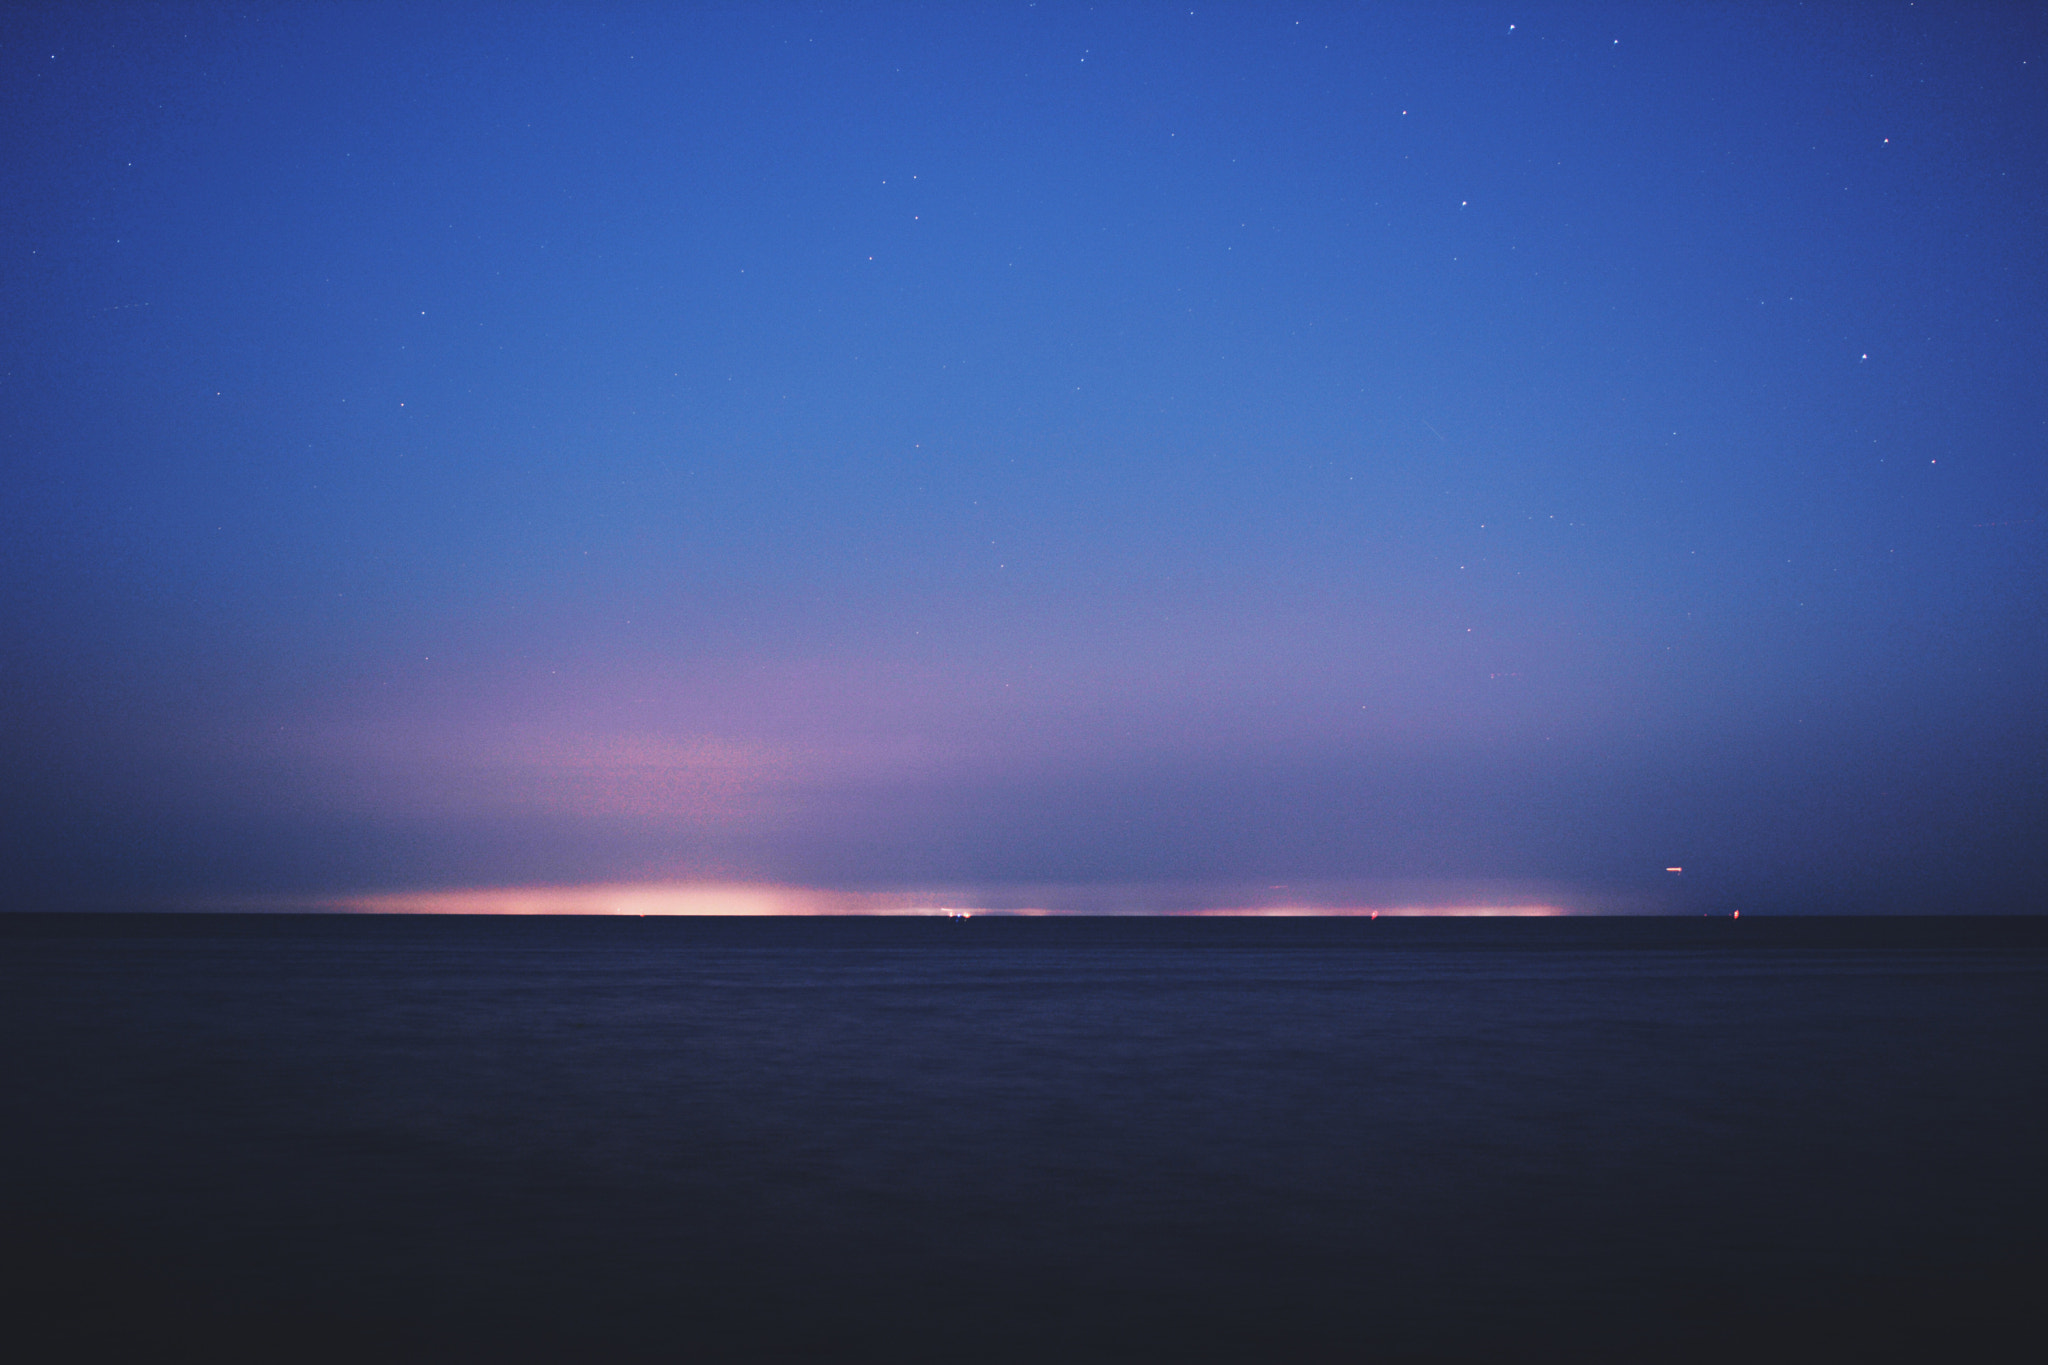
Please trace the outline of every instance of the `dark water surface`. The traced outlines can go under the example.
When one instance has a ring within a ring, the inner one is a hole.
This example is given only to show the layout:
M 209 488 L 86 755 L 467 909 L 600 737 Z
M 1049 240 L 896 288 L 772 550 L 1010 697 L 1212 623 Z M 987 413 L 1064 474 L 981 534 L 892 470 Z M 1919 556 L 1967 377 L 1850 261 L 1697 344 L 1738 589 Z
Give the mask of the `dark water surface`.
M 199 1345 L 225 1358 L 913 1360 L 1998 1358 L 2008 1329 L 2037 1322 L 2048 1248 L 2048 922 L 2037 920 L 1522 921 L 672 920 L 0 915 L 0 1022 L 5 1024 L 6 1306 L 17 1342 L 45 1332 L 51 1351 Z

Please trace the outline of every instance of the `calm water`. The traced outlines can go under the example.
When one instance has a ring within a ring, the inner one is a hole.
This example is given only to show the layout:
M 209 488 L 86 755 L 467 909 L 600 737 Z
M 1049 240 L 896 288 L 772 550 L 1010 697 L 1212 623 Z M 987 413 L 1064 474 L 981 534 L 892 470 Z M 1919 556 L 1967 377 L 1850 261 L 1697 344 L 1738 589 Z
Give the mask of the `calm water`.
M 137 1347 L 196 1338 L 223 1355 L 724 1359 L 1648 1359 L 1993 1352 L 1998 1324 L 2034 1322 L 2048 1256 L 2048 930 L 2042 921 L 730 921 L 0 916 L 9 1313 L 80 1343 Z

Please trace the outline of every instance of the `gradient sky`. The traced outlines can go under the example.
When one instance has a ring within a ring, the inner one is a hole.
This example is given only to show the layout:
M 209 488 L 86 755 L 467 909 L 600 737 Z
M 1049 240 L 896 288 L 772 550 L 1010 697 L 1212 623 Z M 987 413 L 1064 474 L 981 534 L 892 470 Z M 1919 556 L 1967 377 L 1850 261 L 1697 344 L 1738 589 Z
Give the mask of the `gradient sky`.
M 13 906 L 629 882 L 777 883 L 857 898 L 935 887 L 973 903 L 1107 909 L 1509 900 L 1616 909 L 2041 910 L 2047 865 L 2048 19 L 2024 5 L 1071 5 L 66 7 L 0 18 L 0 743 L 5 895 Z

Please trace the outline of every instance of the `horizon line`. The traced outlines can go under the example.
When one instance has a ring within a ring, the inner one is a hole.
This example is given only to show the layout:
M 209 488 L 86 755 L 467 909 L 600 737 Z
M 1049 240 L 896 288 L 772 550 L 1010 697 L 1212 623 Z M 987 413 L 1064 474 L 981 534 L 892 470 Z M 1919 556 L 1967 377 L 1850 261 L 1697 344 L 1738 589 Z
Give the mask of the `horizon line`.
M 1009 898 L 908 892 L 861 892 L 773 883 L 719 882 L 565 884 L 359 892 L 334 895 L 274 895 L 187 899 L 176 908 L 362 914 L 645 916 L 684 917 L 1069 917 L 1252 918 L 1558 917 L 1581 913 L 1555 902 L 1518 896 L 1431 899 L 1406 897 L 1322 902 L 1300 898 L 1269 902 L 1201 903 L 1201 898 L 1164 896 L 1154 903 L 1118 906 L 1005 903 Z

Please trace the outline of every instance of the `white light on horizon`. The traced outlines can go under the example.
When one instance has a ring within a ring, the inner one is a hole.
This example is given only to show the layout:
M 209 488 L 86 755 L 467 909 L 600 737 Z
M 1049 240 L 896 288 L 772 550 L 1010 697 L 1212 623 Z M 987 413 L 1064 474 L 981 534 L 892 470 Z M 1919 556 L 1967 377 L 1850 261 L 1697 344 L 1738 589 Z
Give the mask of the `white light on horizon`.
M 1105 914 L 1139 917 L 1555 917 L 1571 913 L 1567 908 L 1547 903 L 1463 903 L 1383 905 L 1335 904 L 1235 905 L 1123 909 L 959 904 L 957 899 L 898 892 L 859 892 L 765 883 L 600 884 L 438 889 L 362 893 L 300 900 L 272 908 L 320 909 L 365 914 L 688 916 L 1005 916 L 1034 917 Z

